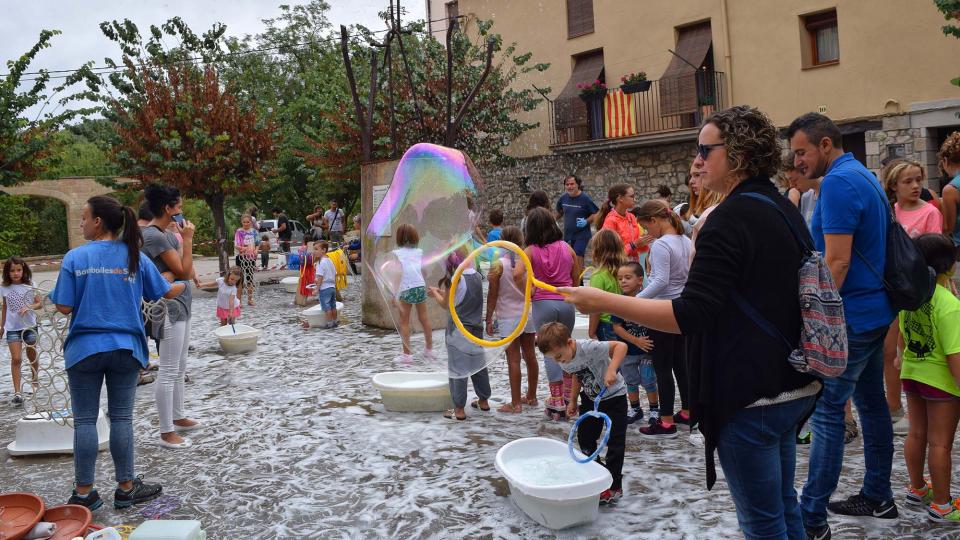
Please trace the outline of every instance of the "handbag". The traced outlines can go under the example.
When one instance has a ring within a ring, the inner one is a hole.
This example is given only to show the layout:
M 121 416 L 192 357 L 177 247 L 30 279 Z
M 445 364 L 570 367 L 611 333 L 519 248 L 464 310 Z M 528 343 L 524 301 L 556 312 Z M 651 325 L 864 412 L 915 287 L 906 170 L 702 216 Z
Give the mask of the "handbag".
M 858 249 L 853 248 L 857 255 L 880 280 L 886 292 L 892 306 L 897 311 L 915 311 L 932 299 L 936 284 L 936 271 L 927 265 L 924 257 L 912 239 L 896 219 L 894 211 L 888 200 L 874 183 L 860 171 L 856 171 L 872 186 L 878 191 L 885 202 L 889 219 L 887 225 L 886 253 L 883 275 L 868 261 Z

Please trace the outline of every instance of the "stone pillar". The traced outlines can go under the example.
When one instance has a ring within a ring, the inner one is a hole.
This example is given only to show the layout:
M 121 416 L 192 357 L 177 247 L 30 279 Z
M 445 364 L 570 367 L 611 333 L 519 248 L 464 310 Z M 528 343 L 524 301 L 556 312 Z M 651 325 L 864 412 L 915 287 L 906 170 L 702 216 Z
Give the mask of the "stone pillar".
M 396 222 L 390 224 L 392 235 L 373 242 L 365 233 L 362 238 L 363 273 L 362 288 L 362 320 L 364 324 L 395 331 L 399 315 L 397 310 L 378 288 L 376 279 L 369 274 L 378 253 L 395 249 L 395 232 L 400 223 Z M 400 160 L 392 160 L 363 165 L 361 169 L 361 231 L 365 231 L 376 209 L 373 205 L 374 186 L 389 186 Z M 429 320 L 434 330 L 445 327 L 447 319 L 447 312 L 438 306 L 431 297 L 427 301 Z M 439 269 L 434 268 L 425 276 L 428 286 L 435 285 L 442 276 Z M 411 315 L 411 327 L 414 332 L 423 332 L 414 309 Z M 418 341 L 412 337 L 415 346 Z

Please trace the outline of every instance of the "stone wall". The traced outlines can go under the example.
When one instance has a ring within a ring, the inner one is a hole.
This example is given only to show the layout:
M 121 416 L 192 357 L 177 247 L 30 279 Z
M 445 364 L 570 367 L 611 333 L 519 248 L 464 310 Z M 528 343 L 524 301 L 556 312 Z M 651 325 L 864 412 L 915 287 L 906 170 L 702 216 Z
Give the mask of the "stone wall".
M 538 188 L 547 191 L 553 205 L 564 190 L 562 182 L 567 174 L 576 174 L 583 182 L 583 189 L 600 206 L 606 198 L 609 187 L 619 183 L 626 183 L 634 186 L 637 192 L 637 203 L 653 197 L 659 185 L 666 184 L 673 190 L 675 203 L 687 200 L 688 195 L 684 183 L 695 153 L 695 141 L 647 147 L 562 154 L 551 154 L 522 160 L 514 166 L 504 168 L 480 167 L 484 187 L 486 211 L 497 208 L 504 212 L 506 224 L 518 224 L 524 213 L 530 193 Z
M 910 114 L 891 116 L 882 118 L 882 130 L 869 130 L 864 133 L 865 144 L 866 166 L 879 177 L 882 160 L 891 155 L 891 149 L 902 150 L 902 157 L 916 161 L 926 166 L 927 177 L 933 181 L 927 182 L 933 190 L 939 193 L 940 187 L 938 180 L 940 175 L 936 160 L 936 140 L 932 130 L 912 125 Z

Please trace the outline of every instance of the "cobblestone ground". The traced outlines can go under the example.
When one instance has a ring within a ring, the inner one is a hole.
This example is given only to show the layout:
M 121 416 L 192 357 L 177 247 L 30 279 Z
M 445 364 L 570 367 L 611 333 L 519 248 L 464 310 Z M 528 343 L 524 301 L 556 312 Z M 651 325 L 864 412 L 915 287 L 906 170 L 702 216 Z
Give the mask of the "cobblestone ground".
M 202 420 L 207 428 L 192 434 L 194 448 L 176 452 L 153 445 L 158 436 L 153 384 L 138 388 L 135 422 L 138 473 L 163 484 L 165 493 L 180 498 L 181 506 L 165 515 L 166 519 L 201 519 L 209 538 L 627 538 L 740 538 L 733 506 L 722 478 L 712 492 L 705 491 L 702 451 L 684 437 L 656 443 L 641 441 L 633 429 L 628 436 L 624 497 L 617 507 L 601 510 L 598 522 L 558 533 L 539 527 L 510 502 L 508 485 L 492 465 L 496 451 L 508 441 L 533 435 L 565 439 L 571 424 L 547 422 L 538 408 L 525 410 L 521 415 L 472 412 L 467 422 L 450 422 L 437 414 L 387 413 L 369 379 L 376 373 L 401 368 L 392 364 L 400 345 L 397 334 L 364 327 L 359 322 L 359 288 L 352 284 L 346 293 L 345 325 L 331 331 L 300 329 L 292 297 L 277 287 L 266 287 L 258 307 L 245 309 L 241 321 L 264 330 L 257 354 L 224 356 L 213 336 L 215 297 L 206 293 L 196 294 L 186 396 L 189 414 Z M 0 381 L 0 491 L 35 491 L 51 505 L 64 503 L 71 487 L 73 464 L 70 456 L 10 457 L 6 450 L 23 410 L 9 404 L 10 381 L 5 362 Z M 893 480 L 902 516 L 896 526 L 870 530 L 852 521 L 832 520 L 834 538 L 957 538 L 960 533 L 928 523 L 923 514 L 903 506 L 902 490 L 907 478 L 902 453 L 903 438 L 897 438 Z M 107 451 L 98 459 L 97 482 L 108 503 L 94 517 L 99 524 L 137 524 L 145 518 L 136 509 L 117 511 L 111 507 L 113 467 Z M 860 441 L 848 445 L 839 496 L 855 493 L 864 468 Z M 508 395 L 506 368 L 501 361 L 490 370 L 496 399 Z M 806 477 L 807 448 L 799 450 L 798 484 Z M 547 391 L 541 382 L 541 400 Z

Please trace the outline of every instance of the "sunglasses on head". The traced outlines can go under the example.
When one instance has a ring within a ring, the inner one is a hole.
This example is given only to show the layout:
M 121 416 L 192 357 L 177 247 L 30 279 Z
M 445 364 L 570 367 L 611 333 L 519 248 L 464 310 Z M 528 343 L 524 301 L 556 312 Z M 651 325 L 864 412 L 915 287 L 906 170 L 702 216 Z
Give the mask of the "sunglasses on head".
M 706 160 L 712 149 L 718 147 L 722 147 L 726 145 L 723 143 L 717 143 L 713 144 L 697 144 L 697 152 L 701 159 Z

